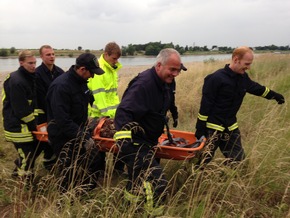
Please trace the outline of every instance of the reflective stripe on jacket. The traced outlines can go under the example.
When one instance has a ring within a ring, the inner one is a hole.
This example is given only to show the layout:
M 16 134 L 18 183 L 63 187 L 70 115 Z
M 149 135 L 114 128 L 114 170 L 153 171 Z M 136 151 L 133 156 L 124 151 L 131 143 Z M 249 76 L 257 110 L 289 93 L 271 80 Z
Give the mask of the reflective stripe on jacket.
M 108 63 L 104 59 L 102 54 L 99 60 L 100 67 L 106 72 L 103 75 L 97 76 L 88 80 L 88 88 L 92 91 L 94 98 L 93 106 L 89 107 L 89 113 L 88 111 L 90 117 L 102 117 L 107 116 L 111 118 L 115 117 L 116 108 L 117 108 L 120 102 L 119 97 L 117 92 L 118 84 L 118 76 L 117 71 L 123 66 L 119 63 L 116 64 L 117 68 L 115 69 Z

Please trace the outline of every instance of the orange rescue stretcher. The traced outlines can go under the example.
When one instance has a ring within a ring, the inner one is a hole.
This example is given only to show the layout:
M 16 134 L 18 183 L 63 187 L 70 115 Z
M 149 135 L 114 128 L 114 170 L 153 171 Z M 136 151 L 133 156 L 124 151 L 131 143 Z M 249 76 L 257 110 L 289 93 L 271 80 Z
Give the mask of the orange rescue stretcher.
M 170 133 L 171 136 L 168 140 L 168 135 L 164 132 L 159 138 L 159 142 L 155 149 L 156 149 L 156 154 L 154 155 L 158 158 L 177 160 L 184 160 L 193 158 L 204 146 L 207 138 L 203 138 L 199 140 L 196 139 L 195 135 L 191 132 L 175 130 L 171 130 Z M 94 139 L 96 144 L 101 151 L 117 153 L 118 152 L 118 148 L 113 138 L 108 138 L 102 137 L 100 133 L 103 125 L 107 118 L 101 118 L 94 130 L 92 138 Z M 46 124 L 42 124 L 38 126 L 37 131 L 33 132 L 39 141 L 48 141 L 48 135 L 46 129 Z

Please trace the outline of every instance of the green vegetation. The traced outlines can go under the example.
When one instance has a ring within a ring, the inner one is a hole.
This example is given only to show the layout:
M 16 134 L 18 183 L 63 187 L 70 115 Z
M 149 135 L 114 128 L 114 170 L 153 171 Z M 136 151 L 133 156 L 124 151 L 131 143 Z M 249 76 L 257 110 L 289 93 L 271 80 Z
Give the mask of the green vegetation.
M 54 51 L 56 56 L 69 57 L 76 57 L 83 53 L 87 52 L 92 53 L 99 57 L 101 55 L 102 51 L 100 50 L 90 50 L 88 49 L 84 50 L 83 51 L 80 45 L 78 48 L 74 50 L 72 49 L 54 49 Z M 0 48 L 0 57 L 18 57 L 18 53 L 24 49 L 16 49 L 13 47 L 9 49 L 2 48 L 1 50 Z M 39 49 L 31 49 L 29 50 L 33 51 L 36 56 L 39 56 Z
M 123 56 L 130 55 L 136 55 L 140 54 L 147 55 L 152 55 L 156 56 L 159 52 L 161 49 L 168 48 L 173 48 L 177 50 L 181 54 L 211 54 L 232 53 L 232 52 L 234 48 L 225 46 L 218 46 L 214 45 L 211 49 L 206 46 L 201 47 L 199 46 L 194 46 L 196 45 L 190 46 L 186 45 L 185 47 L 179 45 L 175 45 L 171 42 L 172 43 L 161 43 L 161 41 L 159 42 L 151 42 L 144 44 L 130 44 L 127 46 L 122 46 L 122 54 Z M 269 46 L 261 46 L 252 48 L 258 51 L 265 52 L 274 51 L 290 52 L 289 45 L 285 46 L 278 46 L 273 45 Z
M 181 55 L 194 54 L 198 55 L 213 54 L 227 54 L 232 53 L 234 48 L 225 46 L 221 46 L 213 45 L 210 49 L 206 46 L 201 46 L 203 47 L 192 45 L 194 46 L 185 46 L 175 45 L 171 42 L 172 43 L 163 43 L 159 42 L 151 42 L 143 44 L 130 44 L 126 46 L 122 46 L 122 56 L 131 56 L 140 55 L 155 56 L 159 53 L 161 49 L 168 48 L 173 48 L 177 50 Z M 54 49 L 56 56 L 65 56 L 72 57 L 76 56 L 76 57 L 82 53 L 86 52 L 90 52 L 98 56 L 100 56 L 103 51 L 101 50 L 93 50 L 87 49 L 83 50 L 82 46 L 78 46 L 77 49 Z M 271 46 L 262 46 L 254 47 L 255 52 L 261 53 L 278 52 L 289 53 L 290 51 L 289 45 L 283 46 L 269 45 Z M 21 49 L 15 49 L 15 47 L 11 47 L 10 49 L 4 48 L 0 49 L 0 57 L 14 56 L 16 57 Z M 34 53 L 38 56 L 38 49 L 30 49 L 36 52 Z
M 165 160 L 161 161 L 167 177 L 170 181 L 169 192 L 164 214 L 165 217 L 290 217 L 290 112 L 287 108 L 290 101 L 290 55 L 276 54 L 270 55 L 260 55 L 254 60 L 254 64 L 249 72 L 251 78 L 266 86 L 283 94 L 286 99 L 285 105 L 279 105 L 273 100 L 267 100 L 260 97 L 247 95 L 238 115 L 239 124 L 242 134 L 242 138 L 247 157 L 235 170 L 225 166 L 221 163 L 225 160 L 218 151 L 216 157 L 204 171 L 194 169 L 194 159 L 187 161 L 177 161 Z M 13 146 L 3 140 L 3 128 L 1 123 L 0 132 L 1 136 L 0 159 L 0 217 L 146 217 L 140 205 L 127 205 L 122 195 L 126 182 L 125 178 L 116 176 L 112 172 L 113 158 L 110 154 L 107 164 L 107 170 L 103 179 L 100 179 L 98 188 L 79 198 L 76 194 L 77 189 L 72 190 L 68 193 L 61 195 L 55 190 L 57 179 L 47 173 L 38 162 L 34 187 L 24 187 L 22 182 L 10 178 L 13 167 L 13 161 L 16 156 Z M 199 107 L 203 80 L 206 75 L 224 66 L 225 61 L 211 61 L 185 64 L 189 71 L 181 73 L 176 79 L 177 85 L 176 102 L 179 109 L 180 118 L 178 130 L 193 131 Z M 129 77 L 126 73 L 120 75 L 120 94 L 121 96 L 130 79 L 140 72 L 135 70 Z
M 8 55 L 9 54 L 7 49 L 2 48 L 0 51 L 0 56 L 3 57 L 7 57 Z

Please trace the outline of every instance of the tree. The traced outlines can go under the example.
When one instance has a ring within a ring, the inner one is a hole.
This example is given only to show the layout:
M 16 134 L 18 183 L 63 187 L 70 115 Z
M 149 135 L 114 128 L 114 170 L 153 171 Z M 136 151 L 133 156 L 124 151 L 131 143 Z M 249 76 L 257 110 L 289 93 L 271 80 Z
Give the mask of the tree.
M 78 50 L 81 51 L 82 50 L 82 46 L 78 46 Z
M 0 50 L 0 56 L 3 57 L 7 57 L 8 55 L 8 50 L 3 48 Z
M 145 53 L 145 55 L 157 55 L 161 49 L 157 46 L 152 44 L 148 44 L 150 45 L 146 46 Z
M 133 56 L 135 52 L 135 47 L 131 44 L 129 44 L 127 50 L 127 54 Z
M 164 44 L 163 48 L 174 48 L 174 46 L 172 42 L 170 43 Z
M 213 45 L 212 48 L 212 50 L 217 49 L 219 47 L 217 45 Z
M 10 50 L 10 54 L 14 54 L 16 50 L 15 47 L 11 47 Z
M 121 51 L 122 55 L 123 56 L 127 56 L 127 50 L 126 46 L 122 46 L 122 49 L 121 47 L 122 53 Z

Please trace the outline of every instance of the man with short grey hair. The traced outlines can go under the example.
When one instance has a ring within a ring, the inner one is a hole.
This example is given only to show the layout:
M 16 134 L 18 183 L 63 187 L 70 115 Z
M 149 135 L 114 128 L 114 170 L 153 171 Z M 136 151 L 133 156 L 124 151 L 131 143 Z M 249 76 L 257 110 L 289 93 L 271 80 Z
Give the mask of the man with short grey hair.
M 136 202 L 144 200 L 146 211 L 151 214 L 158 215 L 162 212 L 162 204 L 166 198 L 166 189 L 168 182 L 165 177 L 161 167 L 154 157 L 154 148 L 158 143 L 158 139 L 163 132 L 166 119 L 166 112 L 168 111 L 170 103 L 170 92 L 169 84 L 173 82 L 174 78 L 179 75 L 182 66 L 180 55 L 175 49 L 168 48 L 160 51 L 157 57 L 155 65 L 151 68 L 141 73 L 131 81 L 124 93 L 120 104 L 117 109 L 115 119 L 115 126 L 117 131 L 114 137 L 120 150 L 120 157 L 125 163 L 128 169 L 128 181 L 124 195 L 129 202 Z M 145 189 L 145 195 L 139 191 Z

